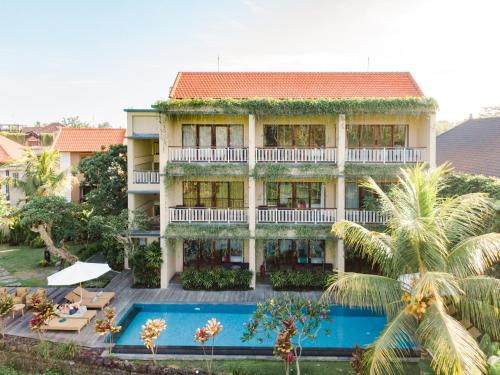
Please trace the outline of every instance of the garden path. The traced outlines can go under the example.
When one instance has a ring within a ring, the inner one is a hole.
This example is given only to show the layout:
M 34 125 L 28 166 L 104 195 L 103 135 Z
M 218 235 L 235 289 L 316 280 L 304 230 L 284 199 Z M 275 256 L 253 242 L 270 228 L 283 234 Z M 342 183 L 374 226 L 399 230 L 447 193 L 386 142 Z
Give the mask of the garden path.
M 20 284 L 18 280 L 11 275 L 8 271 L 1 267 L 0 268 L 0 285 L 7 286 L 15 286 Z

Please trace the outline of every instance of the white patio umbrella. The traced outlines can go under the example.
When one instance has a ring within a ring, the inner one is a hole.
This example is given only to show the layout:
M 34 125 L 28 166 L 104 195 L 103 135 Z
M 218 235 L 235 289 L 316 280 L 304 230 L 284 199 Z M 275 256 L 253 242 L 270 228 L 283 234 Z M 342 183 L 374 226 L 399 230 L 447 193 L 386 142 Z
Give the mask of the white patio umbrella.
M 49 287 L 50 286 L 66 286 L 80 283 L 80 288 L 82 282 L 83 282 L 97 278 L 112 270 L 107 263 L 90 263 L 77 261 L 76 263 L 62 270 L 47 277 Z M 83 299 L 82 295 L 80 299 Z

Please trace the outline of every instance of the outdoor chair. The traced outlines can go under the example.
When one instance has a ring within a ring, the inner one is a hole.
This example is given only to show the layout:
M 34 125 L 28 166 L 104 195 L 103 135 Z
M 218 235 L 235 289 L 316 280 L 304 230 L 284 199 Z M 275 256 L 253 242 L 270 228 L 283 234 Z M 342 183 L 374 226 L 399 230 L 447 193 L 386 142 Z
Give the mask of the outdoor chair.
M 13 300 L 13 303 L 16 304 L 23 304 L 26 302 L 26 298 L 28 294 L 28 288 L 22 287 L 18 287 L 15 292 L 11 295 Z

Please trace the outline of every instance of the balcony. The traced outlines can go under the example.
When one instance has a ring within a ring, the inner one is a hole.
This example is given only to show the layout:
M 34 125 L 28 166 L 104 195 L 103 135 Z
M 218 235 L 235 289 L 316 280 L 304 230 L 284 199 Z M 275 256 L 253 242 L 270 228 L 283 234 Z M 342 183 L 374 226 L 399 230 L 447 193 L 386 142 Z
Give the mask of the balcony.
M 133 179 L 134 183 L 139 184 L 159 184 L 160 182 L 160 175 L 159 171 L 134 171 L 133 174 Z
M 190 223 L 194 222 L 209 223 L 248 223 L 248 208 L 202 208 L 180 207 L 169 207 L 169 222 L 176 223 Z
M 359 163 L 378 163 L 382 164 L 395 163 L 415 163 L 427 161 L 427 152 L 426 148 L 348 148 L 346 151 L 346 162 Z
M 277 224 L 275 223 L 296 224 L 328 224 L 336 222 L 336 209 L 332 208 L 293 209 L 281 208 L 267 208 L 259 207 L 257 210 L 257 223 L 270 223 Z
M 286 163 L 336 163 L 336 148 L 256 148 L 256 162 L 272 162 L 277 163 L 281 162 Z
M 346 220 L 360 224 L 384 224 L 388 221 L 386 217 L 381 211 L 376 211 L 357 209 L 345 209 L 345 218 Z
M 196 162 L 221 163 L 244 162 L 248 161 L 248 148 L 195 148 L 169 147 L 169 161 L 176 162 L 189 162 L 187 163 Z

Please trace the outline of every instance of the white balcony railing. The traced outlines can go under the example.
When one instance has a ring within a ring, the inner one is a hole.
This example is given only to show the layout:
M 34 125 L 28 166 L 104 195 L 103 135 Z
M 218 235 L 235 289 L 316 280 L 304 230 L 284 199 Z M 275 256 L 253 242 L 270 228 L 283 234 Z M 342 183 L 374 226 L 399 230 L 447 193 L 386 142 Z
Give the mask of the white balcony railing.
M 360 224 L 384 224 L 388 221 L 386 217 L 381 211 L 376 211 L 357 209 L 345 209 L 345 216 L 346 220 Z
M 193 148 L 171 147 L 169 149 L 169 161 L 178 162 L 248 162 L 248 148 Z
M 133 174 L 134 183 L 141 184 L 159 184 L 160 180 L 160 176 L 159 171 L 134 171 Z
M 169 222 L 184 222 L 189 223 L 193 222 L 222 223 L 248 223 L 248 210 L 245 208 L 198 208 L 176 207 L 171 207 L 169 210 Z
M 325 162 L 332 163 L 336 163 L 336 148 L 256 148 L 256 162 L 277 162 L 300 163 L 305 162 L 320 163 Z
M 367 163 L 412 163 L 423 162 L 427 160 L 427 152 L 426 148 L 348 148 L 346 151 L 346 162 Z
M 336 209 L 332 208 L 310 209 L 292 209 L 270 208 L 257 208 L 257 223 L 309 223 L 313 224 L 320 223 L 334 223 L 336 220 Z

